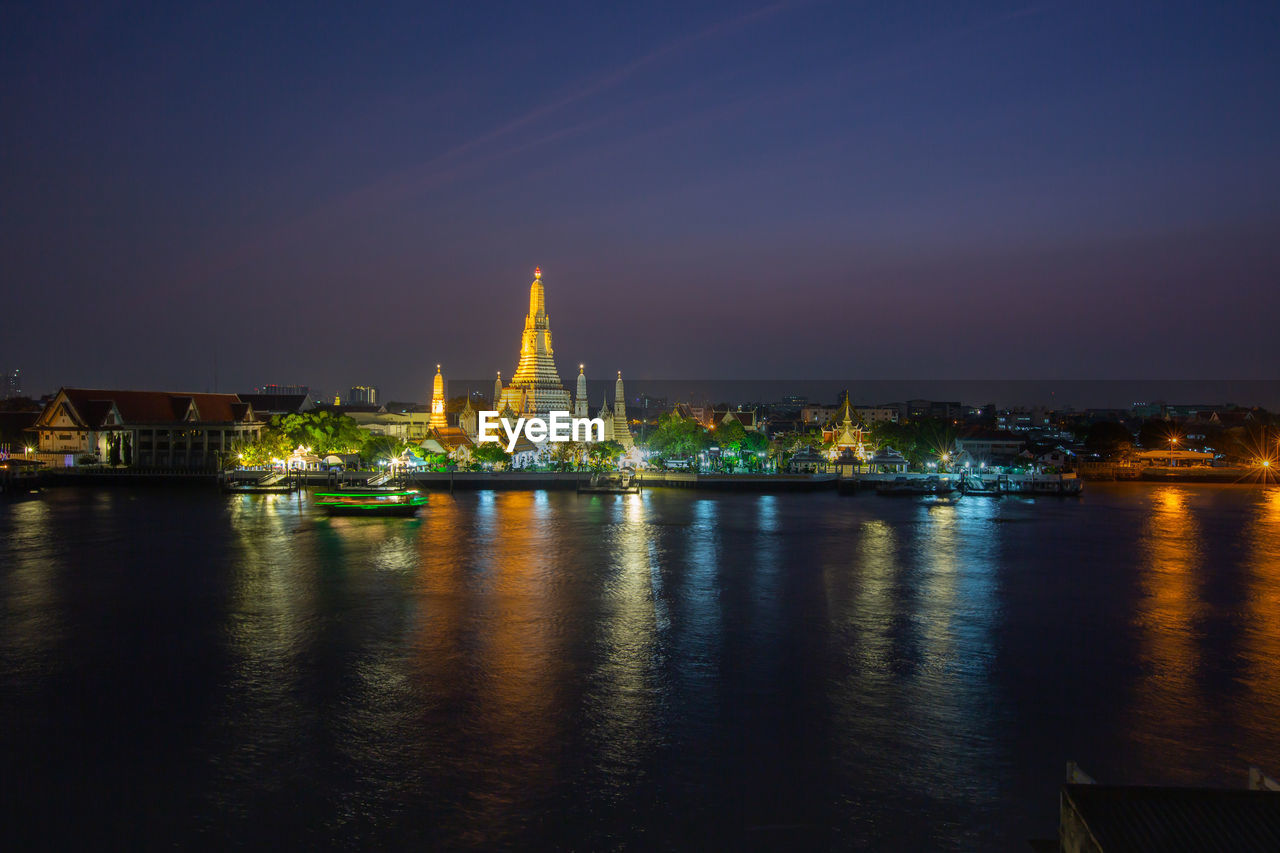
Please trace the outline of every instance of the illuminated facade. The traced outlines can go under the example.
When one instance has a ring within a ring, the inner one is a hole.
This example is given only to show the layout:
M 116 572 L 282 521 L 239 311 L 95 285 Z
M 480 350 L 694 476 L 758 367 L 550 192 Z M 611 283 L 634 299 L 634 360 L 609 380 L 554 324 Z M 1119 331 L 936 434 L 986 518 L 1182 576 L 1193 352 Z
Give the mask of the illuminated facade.
M 434 377 L 430 416 L 428 424 L 429 428 L 444 428 L 448 425 L 446 420 L 444 389 L 444 382 L 441 370 L 441 365 L 437 364 L 437 373 Z
M 864 439 L 861 420 L 851 403 L 847 390 L 834 418 L 823 428 L 823 440 L 831 443 L 831 456 L 835 458 L 846 452 L 861 462 L 865 462 L 869 455 Z
M 518 415 L 536 415 L 545 418 L 552 410 L 567 411 L 571 409 L 570 395 L 563 385 L 555 365 L 549 321 L 545 306 L 545 294 L 539 267 L 530 288 L 529 308 L 522 337 L 520 357 L 516 371 L 509 385 L 502 389 L 500 374 L 494 392 L 500 392 L 501 406 L 495 399 L 495 410 L 501 411 L 506 407 Z

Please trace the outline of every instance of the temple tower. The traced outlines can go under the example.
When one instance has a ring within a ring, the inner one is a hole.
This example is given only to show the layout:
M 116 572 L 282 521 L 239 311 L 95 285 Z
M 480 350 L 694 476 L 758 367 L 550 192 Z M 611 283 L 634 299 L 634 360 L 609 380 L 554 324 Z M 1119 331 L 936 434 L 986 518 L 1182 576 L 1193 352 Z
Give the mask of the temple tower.
M 471 404 L 470 394 L 468 396 L 464 406 L 459 415 L 458 425 L 471 441 L 475 441 L 478 433 L 478 414 Z
M 585 418 L 589 417 L 589 409 L 587 397 L 587 387 L 584 372 L 584 365 L 580 363 L 580 372 L 577 381 L 576 391 L 574 401 L 573 416 L 577 418 Z
M 441 366 L 437 364 L 437 373 L 434 378 L 430 418 L 428 424 L 429 428 L 443 428 L 447 426 L 447 421 L 445 411 L 444 382 L 441 371 Z
M 602 401 L 602 405 L 597 416 L 603 422 L 604 426 L 603 434 L 605 440 L 614 440 L 613 411 L 606 398 Z
M 533 281 L 530 286 L 529 309 L 522 336 L 520 359 L 511 383 L 503 392 L 503 399 L 517 414 L 545 416 L 552 410 L 569 411 L 571 407 L 570 398 L 561 381 L 555 365 L 549 321 L 545 305 L 545 292 L 540 269 L 536 267 Z
M 609 437 L 620 444 L 626 449 L 630 449 L 633 443 L 629 428 L 626 410 L 626 400 L 621 372 L 618 370 L 615 388 L 615 394 L 613 418 L 612 422 L 613 434 Z
M 501 411 L 503 400 L 503 386 L 501 378 L 501 371 L 498 371 L 495 381 L 492 402 L 492 409 L 495 411 Z

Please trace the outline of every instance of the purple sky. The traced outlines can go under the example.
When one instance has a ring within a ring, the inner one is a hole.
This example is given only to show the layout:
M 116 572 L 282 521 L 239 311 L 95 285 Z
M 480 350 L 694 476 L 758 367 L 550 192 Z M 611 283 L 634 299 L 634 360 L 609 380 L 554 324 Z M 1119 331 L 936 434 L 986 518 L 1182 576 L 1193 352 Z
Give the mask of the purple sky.
M 0 7 L 0 261 L 5 309 L 0 318 L 0 368 L 20 367 L 32 393 L 67 384 L 210 389 L 216 349 L 220 390 L 298 382 L 329 391 L 371 382 L 394 398 L 424 398 L 437 361 L 455 378 L 513 371 L 533 266 L 542 265 L 559 364 L 567 381 L 584 360 L 593 376 L 779 378 L 1275 378 L 1280 349 L 1274 330 L 1280 296 L 1280 14 L 1273 3 L 848 3 L 563 5 L 407 4 L 399 7 L 299 4 L 44 4 Z

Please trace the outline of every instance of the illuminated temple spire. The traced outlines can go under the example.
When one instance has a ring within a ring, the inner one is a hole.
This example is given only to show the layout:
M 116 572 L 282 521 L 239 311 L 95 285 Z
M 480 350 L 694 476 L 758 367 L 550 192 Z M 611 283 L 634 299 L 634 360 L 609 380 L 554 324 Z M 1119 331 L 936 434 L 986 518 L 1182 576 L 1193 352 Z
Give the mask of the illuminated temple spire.
M 615 396 L 613 416 L 613 433 L 610 437 L 627 449 L 631 448 L 633 442 L 630 432 L 626 409 L 626 400 L 621 372 L 618 370 L 615 388 Z
M 587 394 L 587 386 L 584 371 L 584 365 L 580 364 L 580 371 L 578 376 L 573 409 L 574 417 L 589 417 Z
M 510 384 L 503 392 L 503 400 L 518 414 L 546 416 L 552 410 L 569 411 L 570 398 L 562 383 L 555 366 L 549 321 L 545 303 L 545 291 L 540 268 L 536 268 L 529 295 L 529 310 L 523 330 L 519 363 Z
M 503 387 L 501 377 L 501 371 L 498 371 L 495 381 L 492 402 L 493 410 L 500 410 L 503 398 Z
M 437 373 L 434 378 L 430 418 L 428 424 L 430 428 L 443 428 L 447 426 L 445 410 L 444 383 L 440 365 L 437 364 Z

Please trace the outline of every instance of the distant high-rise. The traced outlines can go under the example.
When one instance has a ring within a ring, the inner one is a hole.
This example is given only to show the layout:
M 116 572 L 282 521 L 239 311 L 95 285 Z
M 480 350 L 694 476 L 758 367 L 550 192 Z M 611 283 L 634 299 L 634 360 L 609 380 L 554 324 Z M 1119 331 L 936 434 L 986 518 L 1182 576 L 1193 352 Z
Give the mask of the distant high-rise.
M 378 405 L 379 401 L 379 389 L 375 386 L 369 386 L 359 385 L 350 387 L 347 400 L 349 404 L 357 404 Z
M 4 381 L 3 388 L 0 389 L 3 393 L 3 399 L 10 399 L 24 396 L 21 388 L 20 369 L 14 369 L 4 374 Z

